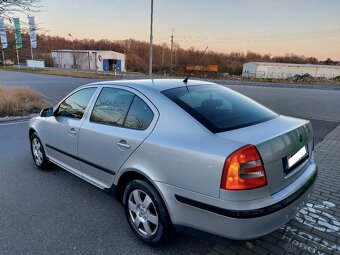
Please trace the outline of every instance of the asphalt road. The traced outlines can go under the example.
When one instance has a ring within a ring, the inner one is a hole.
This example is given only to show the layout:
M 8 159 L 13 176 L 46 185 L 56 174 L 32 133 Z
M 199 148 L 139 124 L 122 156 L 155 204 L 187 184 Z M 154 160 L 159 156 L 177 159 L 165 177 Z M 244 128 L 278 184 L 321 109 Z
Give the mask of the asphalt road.
M 130 230 L 126 222 L 121 205 L 104 192 L 61 169 L 56 167 L 46 172 L 41 171 L 36 169 L 30 155 L 27 133 L 27 122 L 0 124 L 0 254 L 92 254 L 96 253 L 105 254 L 206 254 L 214 247 L 215 243 L 183 235 L 178 236 L 172 244 L 161 248 L 151 248 L 138 241 Z M 313 124 L 318 142 L 340 123 L 340 90 L 316 89 L 303 87 L 293 88 L 283 86 L 279 88 L 270 86 L 256 87 L 251 84 L 245 85 L 224 81 L 222 83 L 253 98 L 280 113 L 300 117 L 311 119 Z M 0 71 L 0 85 L 9 86 L 28 86 L 54 101 L 59 100 L 74 88 L 95 80 L 56 76 Z
M 205 254 L 213 248 L 213 243 L 183 235 L 176 239 L 173 244 L 162 248 L 151 248 L 141 243 L 134 235 L 126 222 L 122 206 L 106 193 L 57 167 L 46 172 L 39 170 L 35 167 L 30 155 L 27 131 L 27 123 L 0 126 L 0 254 L 127 254 L 180 254 Z
M 0 85 L 4 86 L 13 87 L 18 87 L 16 86 L 25 87 L 29 87 L 40 93 L 44 96 L 51 100 L 58 101 L 62 99 L 66 95 L 74 89 L 82 85 L 100 80 L 92 79 L 78 78 L 61 76 L 51 75 L 34 74 L 30 73 L 19 72 L 1 71 L 0 69 Z

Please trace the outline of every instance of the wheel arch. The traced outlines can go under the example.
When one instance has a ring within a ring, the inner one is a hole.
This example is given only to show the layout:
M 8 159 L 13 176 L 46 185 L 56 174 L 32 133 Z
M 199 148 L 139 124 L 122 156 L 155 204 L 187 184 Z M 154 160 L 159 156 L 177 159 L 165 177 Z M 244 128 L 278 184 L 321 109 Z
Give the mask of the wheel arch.
M 137 179 L 145 181 L 151 185 L 160 193 L 159 190 L 149 177 L 143 173 L 135 169 L 128 169 L 118 176 L 117 177 L 111 188 L 112 191 L 114 191 L 115 196 L 120 203 L 123 203 L 123 198 L 124 190 L 126 186 L 130 181 L 137 180 Z
M 33 133 L 37 133 L 36 130 L 32 127 L 30 127 L 29 130 L 29 139 L 31 137 Z
M 33 127 L 33 125 L 31 126 L 30 124 L 29 129 L 29 141 L 31 141 L 31 136 L 35 133 L 39 139 L 41 143 L 41 144 L 43 147 L 47 158 L 49 159 L 49 155 L 47 153 L 45 144 L 42 139 L 40 134 L 37 131 L 39 126 L 34 125 Z
M 172 214 L 169 207 L 167 202 L 164 196 L 157 185 L 156 186 L 155 182 L 144 173 L 136 169 L 128 169 L 123 173 L 116 179 L 111 188 L 111 192 L 120 203 L 123 204 L 123 200 L 124 192 L 126 186 L 130 181 L 137 180 L 142 180 L 146 182 L 152 186 L 158 193 L 162 200 L 166 208 L 167 212 L 170 217 L 171 221 L 173 222 Z

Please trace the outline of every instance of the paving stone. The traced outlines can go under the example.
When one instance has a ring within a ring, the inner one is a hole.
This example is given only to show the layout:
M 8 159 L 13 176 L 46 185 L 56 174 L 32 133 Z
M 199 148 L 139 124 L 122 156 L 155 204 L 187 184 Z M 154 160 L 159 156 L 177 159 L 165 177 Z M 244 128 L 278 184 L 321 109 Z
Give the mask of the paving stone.
M 265 242 L 261 244 L 261 247 L 266 248 L 264 249 L 268 250 L 273 253 L 278 254 L 284 254 L 285 252 L 285 250 L 275 245 L 270 244 L 270 243 Z
M 219 255 L 229 255 L 229 254 L 231 255 L 236 254 L 236 251 L 232 250 L 229 248 L 225 246 L 221 245 L 217 245 L 214 247 L 214 251 L 217 251 Z M 212 253 L 211 255 L 213 255 Z

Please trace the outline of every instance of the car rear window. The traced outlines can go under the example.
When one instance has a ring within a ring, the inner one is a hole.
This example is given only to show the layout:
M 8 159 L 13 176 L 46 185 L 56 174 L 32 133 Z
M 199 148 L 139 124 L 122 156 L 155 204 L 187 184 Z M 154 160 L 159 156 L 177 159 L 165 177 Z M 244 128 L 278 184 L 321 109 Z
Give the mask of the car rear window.
M 222 86 L 216 85 L 201 85 L 197 86 L 190 86 L 171 89 L 161 92 L 170 99 L 193 117 L 212 132 L 215 133 L 227 131 L 252 125 L 272 119 L 278 116 L 277 114 L 249 98 Z

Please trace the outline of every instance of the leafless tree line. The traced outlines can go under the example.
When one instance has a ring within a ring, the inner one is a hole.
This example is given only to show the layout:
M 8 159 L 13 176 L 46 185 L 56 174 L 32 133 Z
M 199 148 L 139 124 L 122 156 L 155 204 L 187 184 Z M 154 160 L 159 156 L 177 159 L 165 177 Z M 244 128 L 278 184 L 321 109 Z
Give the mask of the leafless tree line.
M 242 73 L 243 64 L 249 61 L 307 64 L 322 64 L 333 65 L 338 63 L 330 59 L 322 61 L 314 57 L 310 57 L 300 56 L 292 53 L 281 56 L 272 56 L 268 54 L 261 54 L 249 51 L 245 52 L 220 53 L 212 51 L 208 51 L 204 55 L 199 64 L 204 66 L 211 65 L 217 65 L 219 73 L 228 73 L 234 75 L 238 75 Z M 98 40 L 88 39 L 74 40 L 76 50 L 111 50 L 127 54 L 127 66 L 129 71 L 148 72 L 149 49 L 149 43 L 132 39 L 122 40 L 110 40 L 104 39 Z M 38 48 L 34 50 L 36 58 L 45 59 L 47 65 L 52 66 L 51 50 L 72 49 L 72 41 L 66 38 L 58 36 L 51 36 L 44 34 L 38 32 L 37 39 Z M 194 65 L 202 52 L 194 48 L 184 49 L 180 47 L 180 45 L 175 43 L 173 53 L 174 72 L 179 75 L 185 74 L 185 67 Z M 154 45 L 154 71 L 161 74 L 165 72 L 169 73 L 170 65 L 170 56 L 171 52 L 168 44 L 164 43 L 159 45 Z M 6 51 L 6 57 L 15 60 L 15 44 L 14 31 L 9 29 L 7 33 L 9 47 Z M 30 46 L 29 35 L 27 31 L 23 31 L 22 35 L 23 47 L 20 51 L 20 55 L 22 59 L 29 58 L 30 54 Z M 77 67 L 81 58 L 76 57 Z
M 21 12 L 26 14 L 38 11 L 41 6 L 40 5 L 40 0 L 0 0 L 0 16 L 2 16 L 8 18 L 12 17 L 15 13 Z
M 199 65 L 217 65 L 220 73 L 238 74 L 242 74 L 242 67 L 245 62 L 254 61 L 293 63 L 306 64 L 304 63 L 317 64 L 337 64 L 333 60 L 328 59 L 323 62 L 314 57 L 307 57 L 294 54 L 287 54 L 283 56 L 272 56 L 268 54 L 261 54 L 249 51 L 245 53 L 241 52 L 220 53 L 209 51 L 203 57 Z M 112 50 L 126 54 L 128 70 L 132 71 L 147 72 L 148 64 L 149 43 L 132 39 L 122 40 L 109 40 L 105 39 L 97 40 L 82 39 L 80 40 L 75 40 L 75 45 L 77 50 Z M 66 49 L 72 49 L 72 41 L 59 36 L 51 36 L 45 35 L 43 30 L 38 29 L 36 56 L 45 60 L 47 65 L 52 65 L 52 60 L 50 54 L 51 50 Z M 40 7 L 40 0 L 0 0 L 0 16 L 11 19 L 14 14 L 19 12 L 27 14 L 38 11 Z M 175 43 L 173 53 L 174 71 L 178 74 L 184 73 L 185 67 L 194 64 L 202 52 L 194 48 L 185 49 L 181 48 L 179 44 Z M 160 73 L 169 72 L 170 66 L 170 46 L 166 43 L 154 46 L 154 71 Z M 9 27 L 7 29 L 9 47 L 6 50 L 6 57 L 15 59 L 15 41 L 13 29 Z M 22 32 L 23 48 L 21 51 L 21 57 L 25 58 L 29 57 L 30 51 L 30 47 L 28 31 L 24 27 Z

